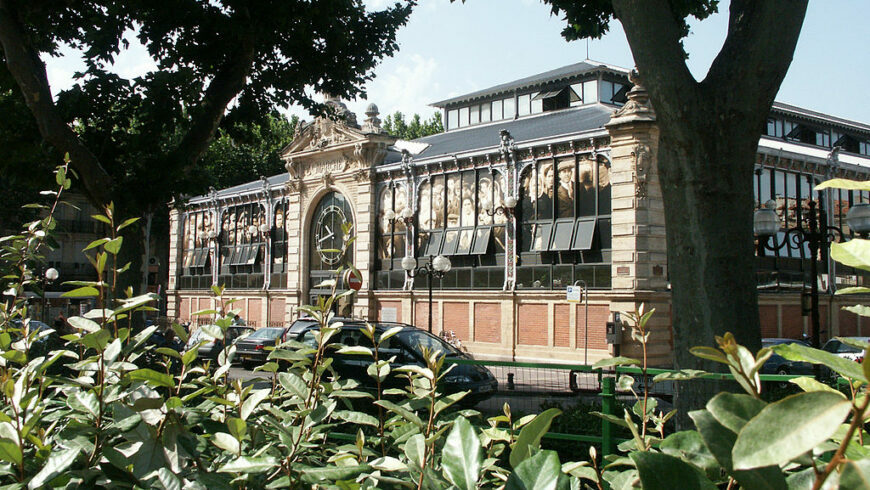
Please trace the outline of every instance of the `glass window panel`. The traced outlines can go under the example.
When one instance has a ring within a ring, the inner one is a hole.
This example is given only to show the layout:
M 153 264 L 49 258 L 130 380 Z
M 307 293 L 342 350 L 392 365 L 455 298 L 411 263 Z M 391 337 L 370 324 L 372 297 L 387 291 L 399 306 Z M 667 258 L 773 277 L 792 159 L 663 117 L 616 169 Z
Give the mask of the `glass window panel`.
M 459 109 L 459 127 L 466 127 L 469 123 L 469 107 L 463 107 Z
M 492 120 L 495 121 L 503 119 L 503 113 L 502 115 L 503 107 L 503 100 L 497 100 L 492 102 Z
M 597 102 L 598 99 L 597 82 L 596 80 L 592 80 L 583 82 L 583 103 L 590 103 Z
M 567 265 L 569 266 L 553 266 L 553 288 L 562 288 L 572 284 L 573 283 L 572 278 L 573 266 Z
M 402 232 L 393 235 L 393 257 L 400 258 L 406 255 L 405 245 L 406 237 L 406 232 Z
M 527 221 L 535 219 L 535 210 L 537 198 L 537 172 L 534 166 L 529 166 L 524 170 L 521 180 L 521 187 L 522 199 L 520 204 L 522 209 L 521 216 L 521 221 Z
M 571 249 L 572 239 L 572 234 L 574 226 L 574 221 L 563 221 L 559 222 L 556 222 L 551 244 L 550 245 L 549 250 L 553 251 L 566 250 Z
M 418 193 L 419 194 L 418 219 L 420 228 L 424 230 L 432 229 L 433 225 L 433 219 L 431 193 L 431 183 L 427 181 L 420 185 Z
M 461 204 L 461 191 L 460 176 L 457 172 L 447 176 L 447 228 L 459 227 Z
M 541 223 L 536 227 L 532 246 L 532 250 L 537 251 L 547 251 L 549 247 L 551 231 L 553 226 L 552 223 Z
M 520 245 L 520 252 L 529 252 L 534 250 L 533 246 L 537 224 L 525 224 L 520 227 L 521 234 Z
M 480 171 L 478 175 L 477 194 L 477 211 L 478 223 L 486 225 L 492 224 L 493 217 L 486 212 L 493 208 L 493 176 L 486 171 Z
M 787 228 L 785 208 L 786 209 L 785 197 L 786 193 L 785 186 L 785 173 L 781 171 L 774 171 L 774 193 L 776 204 L 776 212 L 780 219 L 781 227 Z
M 447 129 L 454 129 L 459 127 L 459 114 L 457 108 L 452 110 L 448 111 L 447 116 L 448 114 L 447 121 Z
M 553 161 L 547 160 L 539 164 L 539 178 L 537 196 L 537 220 L 549 220 L 553 219 L 553 203 L 555 176 Z
M 532 96 L 531 105 L 531 114 L 543 113 L 543 99 L 534 100 L 534 98 L 537 93 L 534 93 L 530 95 Z
M 601 83 L 600 92 L 600 96 L 601 102 L 606 103 L 612 103 L 613 91 L 613 83 L 604 79 Z
M 492 228 L 488 227 L 480 227 L 475 230 L 475 234 L 473 246 L 471 253 L 477 255 L 481 255 L 486 254 L 488 249 Z
M 424 252 L 422 256 L 435 256 L 441 253 L 441 244 L 443 236 L 443 231 L 434 231 L 429 235 L 429 239 Z
M 459 240 L 459 232 L 456 230 L 448 230 L 445 234 L 444 244 L 442 248 L 441 255 L 454 255 L 456 252 Z
M 470 116 L 470 124 L 476 124 L 480 123 L 480 107 L 477 105 L 475 105 L 470 107 L 469 118 Z
M 595 179 L 595 160 L 591 159 L 591 155 L 579 160 L 578 165 L 578 182 L 576 198 L 578 212 L 578 216 L 594 216 L 596 212 Z
M 457 255 L 466 255 L 470 253 L 473 240 L 474 236 L 474 229 L 464 229 L 460 231 L 459 240 L 456 252 Z
M 575 170 L 575 162 L 573 157 L 569 158 L 560 159 L 557 166 L 558 170 L 558 189 L 556 193 L 557 205 L 557 218 L 572 218 L 574 215 L 575 197 L 576 193 Z
M 501 254 L 505 253 L 505 239 L 506 228 L 502 226 L 497 227 L 493 227 L 492 232 L 493 239 L 494 249 L 493 253 L 497 254 Z
M 433 178 L 432 191 L 432 202 L 433 224 L 433 228 L 443 228 L 445 224 L 445 177 L 442 175 L 438 175 Z
M 471 227 L 475 226 L 475 217 L 476 213 L 475 200 L 475 171 L 467 171 L 462 173 L 461 177 L 462 181 L 461 190 L 460 227 Z
M 518 116 L 524 116 L 530 114 L 530 102 L 531 94 L 526 94 L 518 96 L 517 101 L 517 112 Z
M 761 188 L 761 196 L 760 201 L 763 206 L 767 201 L 771 199 L 771 169 L 766 168 L 762 170 L 760 190 Z
M 491 116 L 491 102 L 486 102 L 480 106 L 480 122 L 485 123 L 483 122 L 488 122 L 492 119 Z
M 612 248 L 612 240 L 611 219 L 599 219 L 597 222 L 597 227 L 596 227 L 600 245 L 600 248 L 606 250 Z
M 573 100 L 570 103 L 571 106 L 581 105 L 585 103 L 583 93 L 583 83 L 577 83 L 570 86 L 576 96 L 577 100 Z
M 402 213 L 408 205 L 407 191 L 404 186 L 397 186 L 394 190 L 394 197 L 393 208 L 397 217 L 402 216 Z M 404 233 L 407 227 L 402 219 L 396 219 L 394 226 L 394 233 Z
M 595 220 L 579 220 L 576 224 L 573 243 L 571 248 L 575 250 L 590 250 L 592 246 L 595 228 Z
M 611 194 L 610 171 L 610 162 L 605 158 L 599 155 L 598 160 L 598 173 L 597 177 L 598 187 L 598 211 L 599 215 L 611 214 Z
M 515 111 L 516 111 L 514 98 L 509 98 L 503 99 L 503 119 L 513 119 L 515 116 Z

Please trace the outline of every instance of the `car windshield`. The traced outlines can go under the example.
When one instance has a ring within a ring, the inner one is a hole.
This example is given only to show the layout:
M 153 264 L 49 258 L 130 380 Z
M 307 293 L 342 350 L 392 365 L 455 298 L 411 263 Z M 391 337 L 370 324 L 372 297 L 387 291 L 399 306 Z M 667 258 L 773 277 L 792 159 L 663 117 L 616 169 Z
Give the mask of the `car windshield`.
M 404 344 L 422 356 L 422 348 L 426 348 L 431 351 L 435 351 L 444 356 L 457 356 L 461 354 L 457 349 L 441 339 L 424 331 L 415 329 L 407 329 L 396 334 Z
M 250 327 L 230 327 L 227 332 L 227 339 L 231 342 L 242 337 L 246 336 L 250 333 L 254 331 L 254 329 Z
M 274 339 L 280 336 L 284 329 L 280 328 L 270 327 L 272 328 L 262 328 L 255 331 L 248 336 L 247 335 L 247 339 L 264 339 L 269 340 Z

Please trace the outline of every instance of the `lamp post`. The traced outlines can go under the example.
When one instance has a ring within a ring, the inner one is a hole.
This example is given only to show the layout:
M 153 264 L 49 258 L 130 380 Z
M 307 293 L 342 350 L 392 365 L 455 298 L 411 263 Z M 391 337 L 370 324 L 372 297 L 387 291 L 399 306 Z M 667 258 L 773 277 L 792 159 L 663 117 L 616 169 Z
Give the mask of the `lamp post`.
M 518 203 L 517 197 L 512 196 L 508 196 L 504 201 L 504 205 L 487 209 L 484 211 L 490 216 L 494 216 L 497 214 L 508 216 L 512 216 Z
M 441 254 L 436 257 L 430 256 L 430 262 L 418 268 L 416 259 L 407 255 L 403 258 L 401 263 L 402 267 L 411 278 L 417 277 L 421 274 L 427 275 L 428 281 L 428 330 L 431 335 L 432 331 L 432 323 L 433 285 L 432 281 L 433 277 L 440 280 L 451 268 L 451 264 L 449 259 Z
M 808 204 L 807 228 L 804 227 L 799 210 L 797 225 L 785 231 L 784 239 L 776 245 L 771 238 L 781 230 L 779 218 L 775 212 L 776 202 L 770 199 L 764 206 L 756 211 L 753 220 L 754 232 L 758 239 L 757 255 L 764 256 L 764 250 L 776 251 L 782 248 L 787 242 L 796 247 L 808 246 L 810 254 L 810 271 L 811 279 L 809 301 L 812 328 L 811 337 L 813 347 L 820 348 L 820 332 L 818 278 L 818 269 L 817 260 L 820 250 L 823 250 L 822 257 L 826 259 L 827 255 L 825 251 L 830 243 L 846 236 L 839 227 L 827 224 L 826 214 L 823 209 L 817 209 L 816 201 L 810 200 Z M 865 237 L 870 230 L 870 204 L 855 204 L 847 214 L 846 220 L 851 231 Z M 806 309 L 805 301 L 802 297 L 802 307 Z
M 59 272 L 54 268 L 49 268 L 44 271 L 42 278 L 42 322 L 47 324 L 47 293 L 46 289 L 48 285 L 53 284 L 59 277 Z

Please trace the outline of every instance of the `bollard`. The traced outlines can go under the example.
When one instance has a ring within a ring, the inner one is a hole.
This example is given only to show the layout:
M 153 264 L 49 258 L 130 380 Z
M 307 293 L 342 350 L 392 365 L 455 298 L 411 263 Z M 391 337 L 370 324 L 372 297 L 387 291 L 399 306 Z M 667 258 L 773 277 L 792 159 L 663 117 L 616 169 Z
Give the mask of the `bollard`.
M 603 377 L 601 383 L 602 413 L 608 415 L 615 415 L 614 411 L 615 397 L 615 379 L 612 377 Z M 613 453 L 612 424 L 608 420 L 603 418 L 601 435 L 602 439 L 602 457 L 607 455 Z
M 507 386 L 508 390 L 513 390 L 515 389 L 514 378 L 514 373 L 508 373 L 507 378 Z

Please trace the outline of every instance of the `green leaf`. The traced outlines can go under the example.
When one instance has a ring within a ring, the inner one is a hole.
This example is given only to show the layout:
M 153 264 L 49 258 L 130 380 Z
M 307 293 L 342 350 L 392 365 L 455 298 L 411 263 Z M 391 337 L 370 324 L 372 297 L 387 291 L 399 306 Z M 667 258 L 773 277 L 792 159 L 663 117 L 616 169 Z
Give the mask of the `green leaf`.
M 93 241 L 85 247 L 82 251 L 86 251 L 100 246 L 109 241 L 109 239 L 107 238 L 101 238 Z
M 745 424 L 759 413 L 765 407 L 766 403 L 751 396 L 744 394 L 735 394 L 726 392 L 722 392 L 717 395 L 707 403 L 706 409 L 723 425 L 734 432 L 738 434 Z
M 845 377 L 867 382 L 860 364 L 848 359 L 843 358 L 822 350 L 816 349 L 797 343 L 792 343 L 788 344 L 781 344 L 772 348 L 776 353 L 788 360 L 795 361 L 803 361 L 818 364 L 823 364 Z
M 372 350 L 366 347 L 362 346 L 348 346 L 339 349 L 335 354 L 358 355 L 365 355 L 370 357 L 373 355 Z
M 91 217 L 96 220 L 110 225 L 112 224 L 110 219 L 107 217 L 103 215 L 92 215 Z
M 639 451 L 628 454 L 637 468 L 643 490 L 672 490 L 677 486 L 684 488 L 716 490 L 716 486 L 695 467 L 671 455 L 647 451 Z
M 635 365 L 639 366 L 643 363 L 638 359 L 620 356 L 615 357 L 602 359 L 595 363 L 592 367 L 594 369 L 598 369 L 607 367 L 629 365 Z
M 156 353 L 158 353 L 171 357 L 178 359 L 181 359 L 181 355 L 174 349 L 169 348 L 165 347 L 160 347 L 155 350 Z
M 41 488 L 50 481 L 67 470 L 75 460 L 82 449 L 81 447 L 73 447 L 73 448 L 52 452 L 47 461 L 40 471 L 28 483 L 28 489 L 34 489 Z
M 415 434 L 408 439 L 404 447 L 404 453 L 408 460 L 415 465 L 416 469 L 421 469 L 423 465 L 423 460 L 426 449 L 425 448 L 425 437 L 421 434 Z
M 390 338 L 400 332 L 404 327 L 392 327 L 384 332 L 380 337 L 378 341 L 379 346 L 386 340 Z
M 117 231 L 120 231 L 138 221 L 141 218 L 135 217 L 126 220 L 120 225 L 118 226 Z
M 243 420 L 247 420 L 259 404 L 261 402 L 270 395 L 270 389 L 263 389 L 261 390 L 256 390 L 250 393 L 243 403 L 240 409 L 240 415 Z
M 831 244 L 830 257 L 836 261 L 847 266 L 853 267 L 864 270 L 870 271 L 870 240 L 860 239 L 854 239 L 841 243 L 835 242 Z
M 706 374 L 707 371 L 690 369 L 682 369 L 678 371 L 669 371 L 658 374 L 652 380 L 656 383 L 664 381 L 682 381 L 694 379 L 701 377 Z
M 818 381 L 810 377 L 805 376 L 803 377 L 793 378 L 788 381 L 800 387 L 804 392 L 817 391 L 826 391 L 835 393 L 845 398 L 845 395 L 844 395 L 832 387 L 824 383 Z
M 422 429 L 426 426 L 423 421 L 415 414 L 406 408 L 387 400 L 379 400 L 374 402 L 374 403 L 400 415 L 407 420 Z
M 23 457 L 21 450 L 14 440 L 5 437 L 0 439 L 0 459 L 16 465 L 20 465 Z
M 847 461 L 843 466 L 839 481 L 840 488 L 853 489 L 870 489 L 870 460 L 865 459 L 857 461 Z
M 510 475 L 506 483 L 505 490 L 556 490 L 561 472 L 561 466 L 556 452 L 547 450 L 541 451 L 521 462 Z
M 477 488 L 477 484 L 481 469 L 483 458 L 481 443 L 475 431 L 466 418 L 458 417 L 454 422 L 453 427 L 445 440 L 444 447 L 442 451 L 442 464 L 444 475 L 451 483 L 461 489 L 472 490 Z
M 99 401 L 97 397 L 93 392 L 87 391 L 75 391 L 67 400 L 67 404 L 74 410 L 89 414 L 95 418 L 98 416 L 99 410 Z
M 224 473 L 262 473 L 274 469 L 278 464 L 278 460 L 274 457 L 268 455 L 263 457 L 240 457 L 222 466 L 218 471 Z
M 95 297 L 99 296 L 99 292 L 96 288 L 92 287 L 86 286 L 62 293 L 60 297 L 69 298 L 76 298 Z
M 551 408 L 539 414 L 530 422 L 522 428 L 515 444 L 513 445 L 510 456 L 510 463 L 512 467 L 516 469 L 520 463 L 529 458 L 533 449 L 539 448 L 541 438 L 548 432 L 553 419 L 562 413 L 561 409 Z
M 663 453 L 680 459 L 701 468 L 710 479 L 718 479 L 720 475 L 721 467 L 713 455 L 704 443 L 703 439 L 698 431 L 682 431 L 671 434 L 662 441 L 659 447 Z
M 865 294 L 870 293 L 870 288 L 866 287 L 847 287 L 836 290 L 836 295 L 859 294 Z
M 158 372 L 147 368 L 142 368 L 129 372 L 128 375 L 131 380 L 144 381 L 156 387 L 174 387 L 174 382 L 173 377 L 167 374 Z
M 307 396 L 308 388 L 304 380 L 301 379 L 297 374 L 290 372 L 278 373 L 278 380 L 281 386 L 286 390 L 297 397 L 304 400 Z
M 853 190 L 870 190 L 870 181 L 858 181 L 849 179 L 837 178 L 833 178 L 825 181 L 815 186 L 814 190 L 818 191 L 823 189 L 834 188 Z
M 95 332 L 100 330 L 101 326 L 97 323 L 89 319 L 77 316 L 73 316 L 68 319 L 68 322 L 73 328 L 80 329 L 86 332 Z
M 231 417 L 227 419 L 227 426 L 230 432 L 236 439 L 241 440 L 245 437 L 246 431 L 246 424 L 244 420 L 235 417 Z
M 712 347 L 702 346 L 698 346 L 690 348 L 690 353 L 697 357 L 725 364 L 728 364 L 727 356 L 721 351 Z
M 196 344 L 190 349 L 184 352 L 182 356 L 182 361 L 183 365 L 187 366 L 193 362 L 197 357 L 200 344 Z
M 302 476 L 303 481 L 310 484 L 315 484 L 327 480 L 350 480 L 366 472 L 371 471 L 372 467 L 367 465 L 345 466 L 335 466 L 315 467 L 301 468 Z
M 379 427 L 379 423 L 378 419 L 370 415 L 360 412 L 344 410 L 335 411 L 333 415 L 337 418 L 356 425 L 367 425 L 375 427 Z
M 157 472 L 158 479 L 163 486 L 165 490 L 182 490 L 182 482 L 172 471 L 167 468 L 159 468 Z
M 748 469 L 785 463 L 811 450 L 834 434 L 851 410 L 851 403 L 834 393 L 820 391 L 802 393 L 790 396 L 766 407 L 755 417 L 747 423 L 739 433 L 733 449 L 734 469 Z
M 117 237 L 117 238 L 110 240 L 104 244 L 104 249 L 108 252 L 114 255 L 117 255 L 121 248 L 123 240 L 123 237 Z
M 223 432 L 216 432 L 212 439 L 213 444 L 218 447 L 235 455 L 238 455 L 240 451 L 240 444 L 238 440 L 230 434 Z
M 216 325 L 207 324 L 205 325 L 201 325 L 200 327 L 206 335 L 212 338 L 220 340 L 224 340 L 224 333 L 222 329 Z

